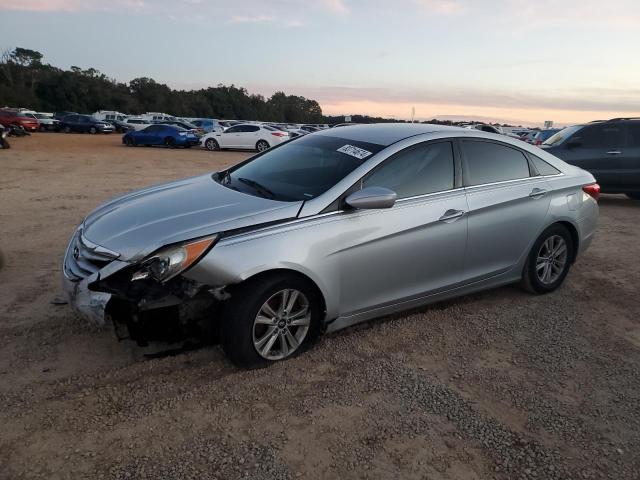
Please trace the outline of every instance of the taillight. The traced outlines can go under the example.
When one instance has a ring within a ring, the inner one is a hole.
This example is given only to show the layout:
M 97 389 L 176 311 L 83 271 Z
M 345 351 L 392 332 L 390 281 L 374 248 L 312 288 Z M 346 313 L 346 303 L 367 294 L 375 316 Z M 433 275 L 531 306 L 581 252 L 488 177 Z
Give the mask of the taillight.
M 282 132 L 272 132 L 270 133 L 274 136 L 281 137 L 288 136 L 288 133 Z
M 536 146 L 538 146 L 542 144 L 542 141 L 540 140 L 536 140 L 535 143 Z
M 591 196 L 597 202 L 599 198 L 600 194 L 600 188 L 599 184 L 595 183 L 592 184 L 583 186 L 583 191 L 587 194 Z

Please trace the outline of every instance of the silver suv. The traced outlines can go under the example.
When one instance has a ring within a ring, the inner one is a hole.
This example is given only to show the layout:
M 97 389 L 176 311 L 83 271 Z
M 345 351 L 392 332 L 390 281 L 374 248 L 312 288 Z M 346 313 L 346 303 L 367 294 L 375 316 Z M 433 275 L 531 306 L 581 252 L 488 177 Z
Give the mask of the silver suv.
M 253 367 L 292 356 L 307 347 L 321 332 L 334 331 L 372 318 L 488 288 L 520 281 L 528 291 L 547 294 L 560 286 L 577 256 L 589 246 L 596 228 L 598 188 L 592 175 L 521 141 L 483 131 L 426 125 L 378 124 L 320 131 L 288 142 L 223 171 L 144 189 L 112 200 L 88 215 L 72 236 L 64 260 L 64 282 L 72 305 L 82 314 L 102 324 L 109 317 L 120 336 L 128 336 L 142 344 L 168 333 L 187 336 L 208 332 L 218 335 L 228 357 L 239 366 Z

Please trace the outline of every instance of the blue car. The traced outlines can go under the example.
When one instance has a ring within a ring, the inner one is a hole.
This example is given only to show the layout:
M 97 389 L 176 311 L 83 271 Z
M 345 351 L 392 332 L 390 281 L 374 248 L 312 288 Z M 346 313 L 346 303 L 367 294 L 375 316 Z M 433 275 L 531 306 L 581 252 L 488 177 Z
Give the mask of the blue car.
M 127 146 L 146 145 L 144 146 L 162 145 L 171 148 L 181 147 L 188 148 L 195 145 L 199 145 L 200 141 L 199 137 L 195 134 L 181 127 L 171 125 L 155 124 L 149 126 L 142 130 L 127 132 L 122 139 L 123 144 Z

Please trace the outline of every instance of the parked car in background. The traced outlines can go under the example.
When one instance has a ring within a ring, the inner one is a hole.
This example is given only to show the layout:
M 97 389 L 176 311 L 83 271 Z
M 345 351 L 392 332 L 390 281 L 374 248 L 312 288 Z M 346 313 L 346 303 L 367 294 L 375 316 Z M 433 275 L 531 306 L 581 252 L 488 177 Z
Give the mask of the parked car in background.
M 151 122 L 141 117 L 127 117 L 123 122 L 133 129 L 137 131 L 142 130 L 147 127 L 151 124 Z
M 156 146 L 160 145 L 170 148 L 182 147 L 187 148 L 200 144 L 200 138 L 196 134 L 181 127 L 173 125 L 157 124 L 152 124 L 141 130 L 128 132 L 122 138 L 122 143 L 130 147 L 139 145 L 150 146 Z
M 64 117 L 60 123 L 60 129 L 66 133 L 70 133 L 74 132 L 79 133 L 89 133 L 93 134 L 100 133 L 109 134 L 114 131 L 114 127 L 110 124 L 100 120 L 96 119 L 89 115 L 74 114 Z
M 501 127 L 487 124 L 474 124 L 469 126 L 465 128 L 474 129 L 490 133 L 500 134 L 503 134 Z
M 598 121 L 586 124 L 570 126 L 558 132 L 545 141 L 541 146 L 545 152 L 552 154 L 570 164 L 579 167 L 592 173 L 605 193 L 623 193 L 631 198 L 640 200 L 640 119 L 632 118 L 617 118 L 606 121 Z
M 556 290 L 565 280 L 573 263 L 590 246 L 598 220 L 597 187 L 591 174 L 517 140 L 467 129 L 415 124 L 377 124 L 315 133 L 292 141 L 222 171 L 144 189 L 108 202 L 85 217 L 70 239 L 63 261 L 64 287 L 71 305 L 85 316 L 103 324 L 108 317 L 127 335 L 142 344 L 152 339 L 154 322 L 174 320 L 178 329 L 196 325 L 221 334 L 222 348 L 235 365 L 257 368 L 292 356 L 308 347 L 320 333 L 336 331 L 367 320 L 481 290 L 518 282 L 531 293 L 544 294 Z
M 67 111 L 58 111 L 60 112 L 56 112 L 53 114 L 53 118 L 58 120 L 60 121 L 65 117 L 69 115 L 73 115 L 78 113 L 77 112 Z
M 124 133 L 135 130 L 134 125 L 130 124 L 123 120 L 113 119 L 109 120 L 105 120 L 105 122 L 111 124 L 114 128 L 117 133 Z
M 56 132 L 60 130 L 60 121 L 54 118 L 43 113 L 35 113 L 31 115 L 38 120 L 39 124 L 39 130 L 44 132 L 45 131 L 54 131 Z
M 533 144 L 535 136 L 538 134 L 539 130 L 533 130 L 523 134 L 519 139 L 523 141 L 530 144 Z
M 331 128 L 338 128 L 351 126 L 358 125 L 360 124 L 354 123 L 343 123 L 339 124 L 336 124 L 331 126 Z
M 562 129 L 556 128 L 554 129 L 550 129 L 542 130 L 536 133 L 532 140 L 531 144 L 538 146 L 542 145 L 545 141 L 553 135 Z
M 218 120 L 214 119 L 198 118 L 190 121 L 190 123 L 199 128 L 202 129 L 203 133 L 209 133 L 213 131 L 222 131 L 224 128 L 219 124 Z
M 176 120 L 176 117 L 174 116 L 159 112 L 148 112 L 139 116 L 148 121 L 149 124 L 154 123 L 168 121 Z
M 301 130 L 303 130 L 309 133 L 313 133 L 318 131 L 321 130 L 317 127 L 310 125 L 302 125 L 298 128 Z
M 171 125 L 179 127 L 192 132 L 196 134 L 201 135 L 204 133 L 202 128 L 198 127 L 191 123 L 183 120 L 167 120 L 165 121 L 152 122 L 155 124 Z
M 241 149 L 256 150 L 261 152 L 290 139 L 289 133 L 267 125 L 245 124 L 240 124 L 228 128 L 222 132 L 213 132 L 202 137 L 202 145 L 208 150 L 213 151 L 223 149 Z
M 92 116 L 99 120 L 111 122 L 114 121 L 124 121 L 129 115 L 120 112 L 114 111 L 101 111 L 103 110 L 95 112 Z
M 2 108 L 0 111 L 0 124 L 8 128 L 12 126 L 24 128 L 24 130 L 33 132 L 39 130 L 40 126 L 39 122 L 32 114 L 24 114 L 14 109 Z

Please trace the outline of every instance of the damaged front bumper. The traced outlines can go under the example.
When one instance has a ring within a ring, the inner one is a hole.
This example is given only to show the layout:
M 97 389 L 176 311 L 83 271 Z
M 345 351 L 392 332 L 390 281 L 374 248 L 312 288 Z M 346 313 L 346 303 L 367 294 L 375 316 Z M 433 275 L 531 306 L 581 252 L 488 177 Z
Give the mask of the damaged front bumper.
M 106 314 L 107 306 L 112 297 L 110 293 L 95 291 L 90 290 L 89 285 L 98 281 L 101 277 L 105 277 L 113 274 L 130 265 L 126 262 L 114 261 L 102 270 L 95 273 L 81 280 L 73 280 L 66 275 L 63 275 L 63 288 L 67 301 L 74 311 L 82 317 L 99 326 L 103 326 L 108 323 L 107 312 Z
M 132 265 L 122 261 L 113 261 L 104 268 L 84 279 L 77 280 L 64 276 L 63 283 L 68 303 L 77 314 L 99 326 L 113 326 L 115 334 L 119 340 L 128 339 L 134 340 L 142 347 L 153 341 L 173 343 L 189 340 L 195 340 L 199 343 L 215 342 L 218 334 L 218 309 L 222 297 L 220 293 L 212 290 L 206 286 L 178 277 L 165 284 L 149 281 L 131 281 Z

